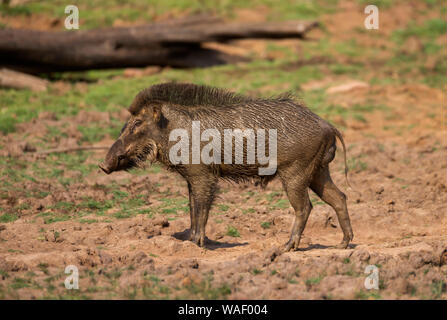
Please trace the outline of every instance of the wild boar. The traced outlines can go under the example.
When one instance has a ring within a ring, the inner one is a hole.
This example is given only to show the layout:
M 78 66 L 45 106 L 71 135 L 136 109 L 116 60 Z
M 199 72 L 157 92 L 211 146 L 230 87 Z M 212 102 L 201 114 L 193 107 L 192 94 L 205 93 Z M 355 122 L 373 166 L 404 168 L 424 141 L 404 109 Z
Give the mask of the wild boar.
M 346 149 L 342 136 L 338 130 L 288 94 L 269 99 L 253 98 L 212 87 L 183 83 L 165 83 L 152 86 L 140 92 L 129 107 L 130 117 L 122 129 L 118 140 L 112 145 L 100 167 L 107 174 L 119 170 L 125 170 L 148 162 L 158 161 L 168 168 L 177 172 L 186 180 L 188 187 L 191 225 L 190 240 L 201 246 L 205 246 L 205 232 L 209 211 L 215 195 L 219 178 L 235 181 L 255 180 L 264 186 L 275 177 L 279 178 L 295 212 L 295 218 L 289 241 L 285 245 L 285 250 L 298 249 L 301 236 L 312 208 L 307 189 L 312 189 L 321 199 L 334 208 L 344 235 L 342 242 L 337 247 L 346 248 L 353 237 L 345 196 L 332 181 L 329 170 L 329 164 L 335 157 L 337 138 L 341 141 L 344 153 L 345 175 L 347 180 Z

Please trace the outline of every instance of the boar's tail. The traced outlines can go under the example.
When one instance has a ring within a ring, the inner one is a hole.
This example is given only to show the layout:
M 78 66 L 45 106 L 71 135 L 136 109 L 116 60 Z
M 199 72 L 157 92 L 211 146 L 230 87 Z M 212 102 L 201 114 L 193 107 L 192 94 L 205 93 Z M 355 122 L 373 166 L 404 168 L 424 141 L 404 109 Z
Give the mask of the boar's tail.
M 334 127 L 333 128 L 334 132 L 336 136 L 340 141 L 342 145 L 344 154 L 345 175 L 346 182 L 348 186 L 352 189 L 353 189 L 348 179 L 348 172 L 347 157 L 346 148 L 344 140 L 339 130 Z

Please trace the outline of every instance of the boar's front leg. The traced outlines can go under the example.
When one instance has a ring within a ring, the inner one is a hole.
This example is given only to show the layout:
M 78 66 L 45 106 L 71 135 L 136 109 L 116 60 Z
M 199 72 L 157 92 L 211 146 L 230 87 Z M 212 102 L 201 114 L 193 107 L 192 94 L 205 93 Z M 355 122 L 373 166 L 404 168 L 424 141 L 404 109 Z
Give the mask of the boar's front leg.
M 211 205 L 213 201 L 217 185 L 217 179 L 213 175 L 205 175 L 193 176 L 188 177 L 188 184 L 190 191 L 190 205 L 191 229 L 190 240 L 202 247 L 205 245 L 205 230 Z
M 192 188 L 190 183 L 188 182 L 189 201 L 190 219 L 191 224 L 190 229 L 190 233 L 189 240 L 192 241 L 194 240 L 195 235 L 197 231 L 196 226 L 197 228 L 196 219 L 196 218 L 194 210 L 194 203 L 193 205 L 194 198 L 192 194 Z

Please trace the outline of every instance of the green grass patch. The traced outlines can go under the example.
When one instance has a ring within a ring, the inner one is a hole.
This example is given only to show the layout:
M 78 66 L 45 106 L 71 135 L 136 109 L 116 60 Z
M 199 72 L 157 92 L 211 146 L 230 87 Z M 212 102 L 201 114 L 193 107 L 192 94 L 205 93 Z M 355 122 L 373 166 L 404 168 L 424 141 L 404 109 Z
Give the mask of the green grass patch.
M 324 276 L 321 275 L 317 277 L 310 278 L 305 281 L 306 285 L 310 286 L 314 285 L 318 285 L 324 277 Z
M 430 287 L 432 294 L 432 298 L 435 299 L 439 299 L 443 293 L 446 289 L 446 286 L 444 280 L 439 280 L 441 281 L 433 281 L 430 286 Z
M 381 295 L 377 292 L 366 292 L 363 290 L 359 290 L 361 291 L 356 292 L 355 297 L 356 299 L 363 300 L 367 300 L 371 298 L 375 300 L 380 300 L 382 299 Z
M 107 3 L 107 11 L 98 2 L 85 0 L 77 0 L 75 4 L 79 8 L 80 16 L 80 29 L 89 29 L 113 25 L 116 20 L 149 22 L 160 16 L 170 12 L 175 15 L 186 12 L 193 13 L 203 13 L 214 14 L 228 18 L 233 18 L 237 8 L 247 8 L 267 7 L 269 13 L 267 17 L 270 20 L 315 19 L 324 13 L 334 12 L 338 1 L 328 0 L 319 0 L 315 1 L 299 0 L 292 2 L 278 2 L 273 0 L 221 1 L 204 0 L 199 2 L 188 0 L 167 0 L 163 1 L 151 0 L 133 0 L 129 1 L 111 0 Z M 67 15 L 64 10 L 67 3 L 60 0 L 51 0 L 40 2 L 32 2 L 22 5 L 11 7 L 4 5 L 0 7 L 3 14 L 11 16 L 38 14 L 64 19 Z
M 5 214 L 0 215 L 0 223 L 5 223 L 12 222 L 18 219 L 19 217 L 15 214 L 3 213 Z
M 393 3 L 393 0 L 357 0 L 357 2 L 361 5 L 366 7 L 368 5 L 376 5 L 379 9 L 386 9 L 391 7 Z
M 261 225 L 262 228 L 265 229 L 269 229 L 271 227 L 271 223 L 269 222 L 262 222 Z
M 447 33 L 447 21 L 443 19 L 431 19 L 426 21 L 420 25 L 415 25 L 414 23 L 410 23 L 405 29 L 400 29 L 393 32 L 392 39 L 399 44 L 403 44 L 407 38 L 414 36 L 424 39 L 435 39 L 440 36 Z
M 229 210 L 229 206 L 224 204 L 219 204 L 218 206 L 219 210 L 223 212 L 227 212 Z
M 224 284 L 217 287 L 213 286 L 213 277 L 208 277 L 197 284 L 194 282 L 187 286 L 185 286 L 188 292 L 188 298 L 193 297 L 197 299 L 214 300 L 219 300 L 226 299 L 231 293 L 231 289 L 228 285 Z
M 252 270 L 252 274 L 254 275 L 257 275 L 263 273 L 263 271 L 256 268 Z
M 290 203 L 288 199 L 280 199 L 272 205 L 272 208 L 275 209 L 286 209 L 290 207 Z
M 240 233 L 239 232 L 236 228 L 232 226 L 228 226 L 227 229 L 227 233 L 225 233 L 229 236 L 234 237 L 240 237 Z
M 30 280 L 22 278 L 20 278 L 16 277 L 10 285 L 10 288 L 15 290 L 24 288 L 29 287 L 30 287 Z

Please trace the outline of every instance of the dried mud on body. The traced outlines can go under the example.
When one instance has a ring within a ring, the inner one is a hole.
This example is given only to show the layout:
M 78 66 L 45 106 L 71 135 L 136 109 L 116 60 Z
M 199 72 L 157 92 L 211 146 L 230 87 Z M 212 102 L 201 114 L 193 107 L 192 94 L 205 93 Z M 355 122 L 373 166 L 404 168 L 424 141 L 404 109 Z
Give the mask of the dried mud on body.
M 330 53 L 330 59 L 316 57 L 313 66 L 303 66 L 291 63 L 252 65 L 206 71 L 185 71 L 161 70 L 159 74 L 141 78 L 150 83 L 180 78 L 185 81 L 206 81 L 213 85 L 228 83 L 232 90 L 262 95 L 300 88 L 310 108 L 342 130 L 348 149 L 349 179 L 353 189 L 346 188 L 343 172 L 343 155 L 338 151 L 331 169 L 335 183 L 346 193 L 354 236 L 352 244 L 345 251 L 333 248 L 343 237 L 335 212 L 311 192 L 313 207 L 298 251 L 285 253 L 280 250 L 288 239 L 294 215 L 279 181 L 275 180 L 263 190 L 250 184 L 233 184 L 222 182 L 207 225 L 208 244 L 202 249 L 188 241 L 189 215 L 187 186 L 180 177 L 155 165 L 146 169 L 104 175 L 97 166 L 107 150 L 89 150 L 66 153 L 38 154 L 38 150 L 85 146 L 111 146 L 128 115 L 122 110 L 131 99 L 121 99 L 109 106 L 108 100 L 135 84 L 129 74 L 93 83 L 54 82 L 52 88 L 57 103 L 47 96 L 51 110 L 40 111 L 34 119 L 17 124 L 15 130 L 0 137 L 0 298 L 7 299 L 405 299 L 447 299 L 447 98 L 445 85 L 421 83 L 440 78 L 436 70 L 443 67 L 441 53 L 411 60 L 412 68 L 385 64 L 396 55 L 411 58 L 424 45 L 431 50 L 436 46 L 417 42 L 420 38 L 408 37 L 404 52 L 393 51 L 392 30 L 404 27 L 411 21 L 424 25 L 418 15 L 422 5 L 431 19 L 439 11 L 416 2 L 416 7 L 396 5 L 382 12 L 383 34 L 373 36 L 357 27 L 362 24 L 363 12 L 354 2 L 341 1 L 337 12 L 320 16 L 330 33 L 330 39 L 313 48 L 314 43 L 282 42 L 284 49 L 270 48 L 262 41 L 232 43 L 240 51 L 252 49 L 254 56 L 273 56 L 279 59 L 293 49 L 294 58 L 307 49 L 316 55 L 326 48 L 337 49 Z M 79 290 L 66 290 L 64 268 L 73 264 L 79 268 Z M 368 264 L 379 268 L 379 289 L 367 290 L 364 284 Z M 316 30 L 312 38 L 324 38 L 324 32 Z M 81 111 L 72 114 L 69 108 L 73 105 Z M 295 82 L 301 76 L 310 78 L 302 82 Z M 445 35 L 435 39 L 442 45 Z M 262 82 L 264 75 L 273 76 Z M 132 96 L 138 91 L 132 86 Z M 100 106 L 92 112 L 90 106 Z

